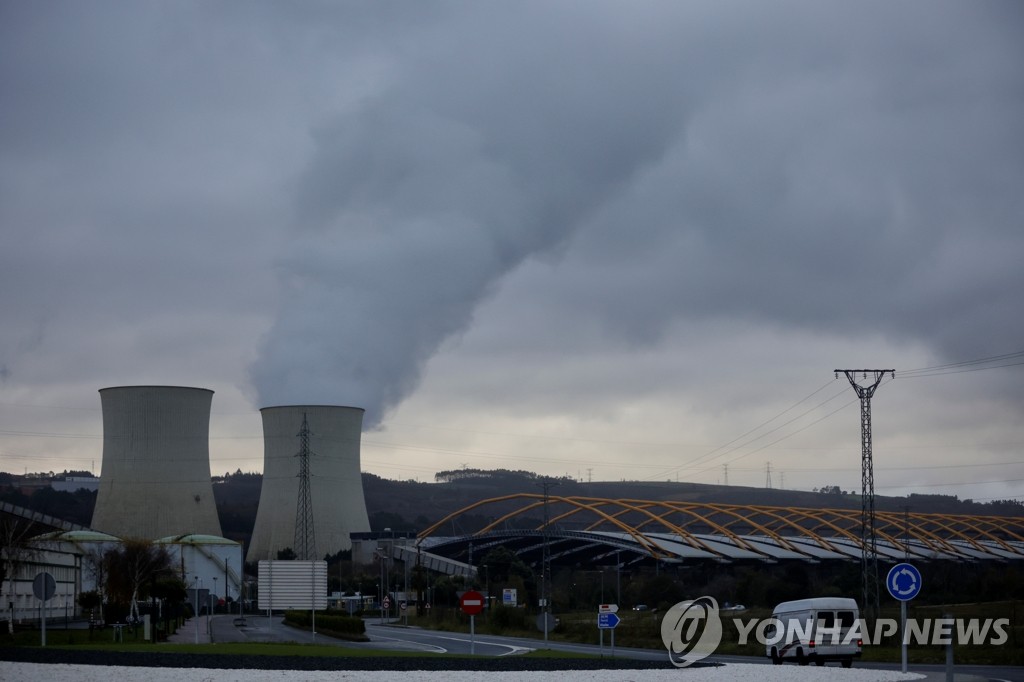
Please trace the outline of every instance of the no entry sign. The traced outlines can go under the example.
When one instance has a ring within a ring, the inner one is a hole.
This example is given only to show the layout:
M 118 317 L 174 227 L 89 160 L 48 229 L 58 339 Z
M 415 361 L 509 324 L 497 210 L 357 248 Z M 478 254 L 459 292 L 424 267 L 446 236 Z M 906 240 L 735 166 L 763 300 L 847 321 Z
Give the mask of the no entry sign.
M 476 591 L 471 591 L 464 592 L 460 599 L 460 607 L 465 614 L 472 615 L 477 615 L 484 609 L 484 598 L 482 594 Z

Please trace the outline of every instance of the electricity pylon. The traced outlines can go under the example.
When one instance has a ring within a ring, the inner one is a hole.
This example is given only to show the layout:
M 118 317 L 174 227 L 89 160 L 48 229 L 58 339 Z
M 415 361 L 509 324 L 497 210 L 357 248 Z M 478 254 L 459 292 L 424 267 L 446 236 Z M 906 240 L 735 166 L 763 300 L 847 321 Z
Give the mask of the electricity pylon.
M 295 456 L 299 458 L 299 492 L 296 511 L 294 537 L 294 550 L 298 559 L 305 560 L 315 560 L 316 547 L 313 512 L 310 485 L 310 471 L 309 462 L 311 454 L 309 446 L 309 438 L 310 434 L 305 412 L 300 432 L 296 435 L 300 438 L 300 450 Z
M 877 617 L 879 609 L 879 584 L 877 542 L 875 530 L 875 503 L 872 449 L 871 414 L 870 401 L 886 372 L 894 378 L 894 369 L 874 370 L 847 370 L 835 369 L 837 379 L 840 372 L 844 374 L 860 399 L 862 484 L 861 535 L 862 559 L 863 609 L 872 617 Z M 871 373 L 874 383 L 863 385 L 858 384 L 856 378 L 858 372 L 865 381 Z

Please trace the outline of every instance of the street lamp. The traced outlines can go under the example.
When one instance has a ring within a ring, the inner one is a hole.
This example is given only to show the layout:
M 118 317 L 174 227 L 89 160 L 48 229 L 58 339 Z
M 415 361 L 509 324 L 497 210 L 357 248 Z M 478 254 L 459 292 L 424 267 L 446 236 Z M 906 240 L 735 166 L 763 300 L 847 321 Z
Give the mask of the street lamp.
M 384 625 L 384 597 L 387 593 L 384 557 L 384 549 L 382 546 L 378 546 L 377 550 L 380 561 L 380 566 L 379 599 L 381 618 L 381 624 Z
M 213 577 L 214 584 L 214 588 L 212 592 L 209 596 L 208 626 L 208 631 L 212 638 L 212 616 L 213 608 L 217 590 L 217 577 Z
M 195 644 L 199 643 L 198 635 L 199 613 L 199 593 L 203 582 L 199 576 L 195 576 L 194 590 L 195 592 L 195 625 L 194 629 L 195 637 Z

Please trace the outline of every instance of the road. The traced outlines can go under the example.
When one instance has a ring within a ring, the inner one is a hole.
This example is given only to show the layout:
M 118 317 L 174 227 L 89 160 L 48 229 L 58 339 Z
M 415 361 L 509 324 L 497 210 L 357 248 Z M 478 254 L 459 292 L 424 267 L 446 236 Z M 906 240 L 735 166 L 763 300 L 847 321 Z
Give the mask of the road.
M 579 644 L 551 641 L 546 646 L 542 640 L 477 634 L 471 639 L 467 633 L 428 630 L 394 624 L 381 625 L 379 619 L 368 619 L 365 626 L 370 642 L 352 642 L 339 640 L 284 625 L 279 616 L 269 620 L 264 616 L 246 616 L 244 626 L 236 626 L 233 617 L 221 615 L 212 617 L 211 625 L 214 642 L 237 641 L 289 641 L 372 649 L 432 653 L 476 654 L 486 656 L 501 656 L 514 655 L 540 648 L 597 655 L 611 656 L 610 635 L 606 634 L 604 648 L 596 644 Z M 1024 667 L 959 665 L 955 669 L 958 680 L 990 680 L 994 682 L 1024 682 Z M 663 651 L 616 647 L 614 657 L 642 660 L 665 660 L 667 654 Z M 918 664 L 910 666 L 910 671 L 928 675 L 928 680 L 945 680 L 945 667 L 941 665 Z M 767 658 L 713 655 L 708 661 L 722 663 L 770 664 Z M 884 670 L 899 670 L 899 665 L 858 661 L 854 667 Z M 180 633 L 181 641 L 192 641 L 191 629 Z M 203 617 L 201 631 L 207 630 Z

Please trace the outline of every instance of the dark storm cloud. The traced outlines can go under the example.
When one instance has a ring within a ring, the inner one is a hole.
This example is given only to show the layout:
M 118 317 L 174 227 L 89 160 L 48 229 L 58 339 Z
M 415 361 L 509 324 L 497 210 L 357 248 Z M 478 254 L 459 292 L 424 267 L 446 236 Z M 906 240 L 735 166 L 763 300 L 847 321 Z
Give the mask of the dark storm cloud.
M 70 377 L 95 386 L 143 381 L 252 384 L 259 404 L 326 402 L 364 406 L 373 425 L 416 390 L 427 362 L 473 327 L 482 305 L 500 298 L 505 328 L 480 351 L 497 361 L 512 344 L 543 374 L 573 355 L 573 375 L 552 391 L 570 414 L 574 396 L 602 392 L 588 368 L 625 349 L 653 349 L 681 328 L 700 340 L 706 367 L 739 354 L 741 329 L 761 339 L 844 339 L 873 359 L 883 343 L 919 346 L 936 358 L 959 360 L 1019 350 L 1024 331 L 1020 309 L 1024 167 L 1021 11 L 1018 3 L 628 3 L 616 2 L 424 3 L 132 3 L 6 3 L 0 9 L 0 205 L 6 248 L 0 250 L 0 361 L 7 387 L 29 390 Z M 648 364 L 635 376 L 657 376 Z
M 549 294 L 604 317 L 613 333 L 653 342 L 672 320 L 729 317 L 838 333 L 872 333 L 924 342 L 945 356 L 998 354 L 1024 337 L 1015 294 L 1024 289 L 1024 271 L 1014 263 L 1021 249 L 1022 198 L 1007 188 L 1022 185 L 1020 56 L 1014 12 L 1006 6 L 874 6 L 857 10 L 808 3 L 779 7 L 651 6 L 545 4 L 466 7 L 407 26 L 383 91 L 316 128 L 314 155 L 298 182 L 295 248 L 281 266 L 290 291 L 252 372 L 264 400 L 345 399 L 369 406 L 373 423 L 416 387 L 420 369 L 445 339 L 469 326 L 474 308 L 523 259 L 557 250 L 575 235 L 576 253 L 564 279 L 587 289 L 583 296 L 566 289 Z

